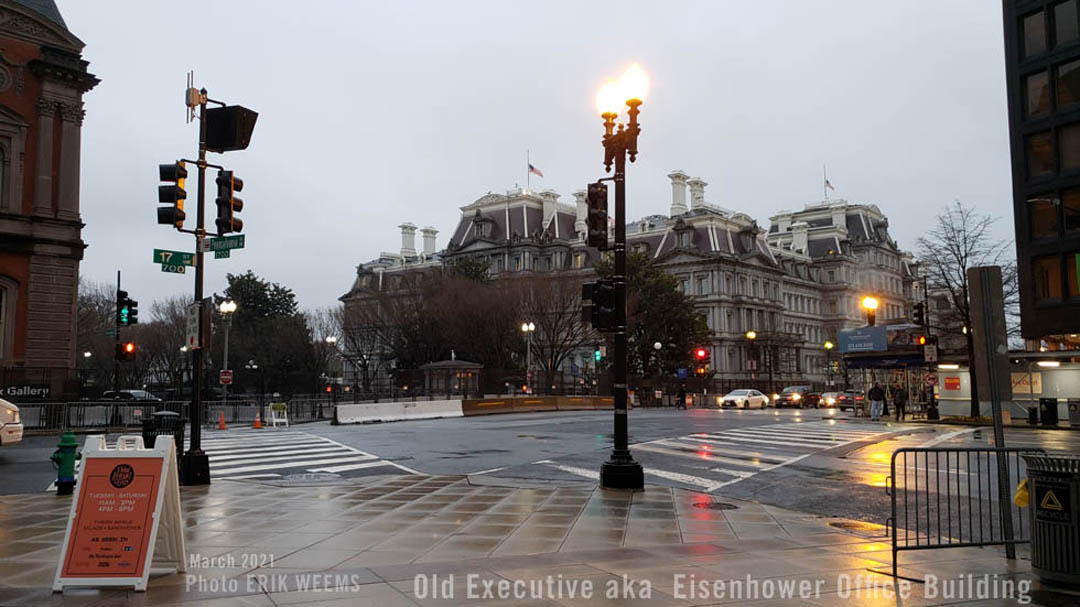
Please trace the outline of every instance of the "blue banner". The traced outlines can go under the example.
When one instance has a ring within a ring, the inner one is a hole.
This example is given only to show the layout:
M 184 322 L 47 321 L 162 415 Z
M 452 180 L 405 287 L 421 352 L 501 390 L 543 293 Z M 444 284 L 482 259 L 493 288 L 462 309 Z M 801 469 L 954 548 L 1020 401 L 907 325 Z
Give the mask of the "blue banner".
M 888 347 L 887 338 L 887 331 L 885 326 L 874 326 L 838 331 L 839 352 L 844 353 L 881 352 L 887 351 Z

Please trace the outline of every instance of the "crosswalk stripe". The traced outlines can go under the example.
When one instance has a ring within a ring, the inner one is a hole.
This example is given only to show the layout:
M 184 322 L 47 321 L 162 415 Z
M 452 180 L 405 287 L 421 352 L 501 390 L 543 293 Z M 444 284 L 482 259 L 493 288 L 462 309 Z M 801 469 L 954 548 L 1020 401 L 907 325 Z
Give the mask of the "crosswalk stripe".
M 816 442 L 824 444 L 831 444 L 847 440 L 840 438 L 821 438 L 805 434 L 798 434 L 785 432 L 749 431 L 738 431 L 727 433 L 730 436 L 745 436 L 755 438 L 766 438 L 776 440 L 785 440 L 793 439 L 804 442 Z
M 707 462 L 717 462 L 753 468 L 760 468 L 765 466 L 758 464 L 752 462 L 717 456 L 710 452 L 704 452 L 693 450 L 680 450 L 661 447 L 652 444 L 650 445 L 639 445 L 632 447 L 635 449 L 653 452 L 680 457 L 694 459 Z
M 543 460 L 533 463 L 540 464 L 544 464 L 568 473 L 573 474 L 594 480 L 599 480 L 599 474 L 597 471 L 576 467 L 563 465 L 547 460 Z
M 252 458 L 219 462 L 213 459 L 211 462 L 218 470 L 226 470 L 236 466 L 268 462 L 297 461 L 303 461 L 295 456 L 281 456 L 283 457 L 261 458 Z M 334 448 L 336 452 L 326 453 L 317 453 L 316 457 L 326 458 L 327 457 L 350 457 L 355 461 L 365 461 L 377 458 L 370 455 L 365 456 L 342 450 L 339 448 Z
M 204 449 L 205 453 L 212 455 L 216 453 L 234 453 L 241 449 L 246 452 L 255 453 L 266 453 L 271 454 L 275 452 L 304 448 L 314 448 L 332 444 L 325 441 L 312 441 L 308 442 L 278 446 L 266 447 L 262 447 L 254 445 L 244 445 L 232 448 L 226 448 Z
M 752 438 L 743 436 L 724 435 L 721 437 L 727 440 L 741 443 L 745 442 L 764 445 L 777 445 L 777 439 Z M 793 446 L 818 448 L 824 446 L 818 443 L 811 443 L 789 440 L 785 440 L 779 447 L 788 447 Z M 706 435 L 693 434 L 692 437 L 710 437 L 714 435 Z
M 786 460 L 788 458 L 772 455 L 765 455 L 757 452 L 739 451 L 731 449 L 718 448 L 704 442 L 698 445 L 689 444 L 672 439 L 668 440 L 658 441 L 658 444 L 667 445 L 678 446 L 686 448 L 705 448 L 711 455 L 718 456 L 729 456 L 736 460 L 743 460 L 747 462 L 752 462 L 753 460 L 778 462 Z
M 310 472 L 319 472 L 336 473 L 351 470 L 382 466 L 393 466 L 393 463 L 379 460 L 372 462 L 366 462 L 355 464 L 349 464 L 337 466 L 309 469 Z
M 724 486 L 724 482 L 686 474 L 672 472 L 650 468 L 646 468 L 643 473 L 650 475 L 691 485 L 700 486 L 706 491 L 712 491 Z M 717 472 L 722 470 L 715 469 Z M 733 474 L 731 471 L 727 473 Z
M 219 455 L 209 454 L 211 462 L 228 462 L 233 460 L 250 459 L 255 455 L 259 456 L 252 461 L 274 461 L 273 458 L 282 459 L 277 457 L 278 456 L 306 455 L 310 454 L 332 452 L 336 451 L 339 452 L 343 451 L 340 446 L 328 445 L 323 447 L 298 450 L 284 451 L 261 454 L 254 454 L 250 452 L 240 453 L 235 453 L 231 455 Z
M 239 473 L 248 472 L 256 472 L 266 470 L 282 469 L 329 464 L 337 464 L 358 461 L 354 455 L 349 457 L 343 457 L 305 461 L 297 461 L 285 462 L 229 468 L 222 470 L 219 466 L 217 476 L 224 477 Z M 213 466 L 210 475 L 215 476 Z

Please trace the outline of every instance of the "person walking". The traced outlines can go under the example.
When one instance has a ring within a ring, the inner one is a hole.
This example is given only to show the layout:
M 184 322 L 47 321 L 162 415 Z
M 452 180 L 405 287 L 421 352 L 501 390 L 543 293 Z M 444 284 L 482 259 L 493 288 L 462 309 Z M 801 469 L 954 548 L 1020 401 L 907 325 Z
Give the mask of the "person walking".
M 879 421 L 881 416 L 884 405 L 885 395 L 884 391 L 877 382 L 875 383 L 868 394 L 868 398 L 870 401 L 870 415 L 871 421 Z
M 680 385 L 677 395 L 677 409 L 686 409 L 686 390 L 685 385 Z
M 907 398 L 906 389 L 902 386 L 895 388 L 894 390 L 893 403 L 896 410 L 896 421 L 902 421 L 905 417 L 905 410 Z

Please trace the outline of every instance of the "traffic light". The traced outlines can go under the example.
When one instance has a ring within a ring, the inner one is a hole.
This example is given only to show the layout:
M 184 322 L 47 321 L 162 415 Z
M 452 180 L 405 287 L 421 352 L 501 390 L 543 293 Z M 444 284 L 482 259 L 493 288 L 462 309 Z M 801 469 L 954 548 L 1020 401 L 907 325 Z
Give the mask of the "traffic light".
M 124 326 L 133 325 L 138 323 L 138 302 L 131 299 L 126 291 L 122 290 L 118 290 L 116 300 L 116 321 L 118 325 Z
M 116 344 L 116 359 L 119 361 L 134 361 L 136 356 L 136 350 L 137 350 L 135 342 L 126 342 Z
M 587 193 L 587 236 L 586 241 L 587 245 L 602 250 L 608 249 L 608 197 L 607 186 L 602 182 L 588 184 Z
M 594 349 L 594 361 L 598 364 L 601 360 L 603 355 L 602 351 L 599 346 L 595 346 Z
M 159 185 L 159 203 L 169 205 L 164 207 L 158 207 L 157 212 L 158 224 L 172 225 L 178 229 L 182 228 L 185 219 L 184 204 L 186 197 L 184 186 L 187 175 L 186 165 L 184 161 L 178 161 L 171 164 L 159 164 L 159 181 L 170 182 L 170 185 Z
M 711 361 L 711 350 L 706 347 L 696 347 L 693 352 L 698 375 L 703 375 L 708 372 Z
M 241 232 L 243 228 L 243 222 L 234 215 L 243 210 L 243 201 L 234 194 L 243 190 L 243 181 L 234 175 L 233 170 L 219 170 L 216 181 L 217 187 L 217 196 L 215 201 L 218 209 L 218 216 L 216 222 L 217 229 L 219 234 L 224 234 L 232 232 Z
M 583 284 L 582 293 L 582 299 L 589 303 L 584 303 L 582 307 L 582 317 L 584 322 L 589 322 L 596 329 L 600 331 L 611 331 L 615 329 L 615 311 L 614 282 L 610 279 L 600 279 L 593 283 Z
M 921 335 L 919 336 L 918 336 L 916 342 L 917 340 L 918 345 L 923 346 L 925 346 L 928 342 L 926 337 L 922 335 Z
M 913 321 L 915 324 L 925 326 L 926 324 L 926 308 L 924 302 L 919 302 L 914 305 L 913 317 Z

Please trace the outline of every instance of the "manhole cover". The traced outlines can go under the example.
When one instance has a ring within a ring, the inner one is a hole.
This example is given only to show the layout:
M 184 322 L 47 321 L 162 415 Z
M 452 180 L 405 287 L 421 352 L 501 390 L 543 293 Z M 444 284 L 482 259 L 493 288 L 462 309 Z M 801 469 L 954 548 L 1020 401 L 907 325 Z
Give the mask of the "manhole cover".
M 738 509 L 738 506 L 729 503 L 719 502 L 710 502 L 706 503 L 694 503 L 693 506 L 698 508 L 716 510 L 729 510 Z
M 875 524 L 857 521 L 834 521 L 827 524 L 830 526 L 837 528 L 854 531 L 871 531 L 879 529 L 881 527 Z

